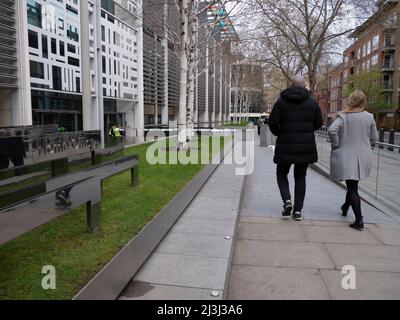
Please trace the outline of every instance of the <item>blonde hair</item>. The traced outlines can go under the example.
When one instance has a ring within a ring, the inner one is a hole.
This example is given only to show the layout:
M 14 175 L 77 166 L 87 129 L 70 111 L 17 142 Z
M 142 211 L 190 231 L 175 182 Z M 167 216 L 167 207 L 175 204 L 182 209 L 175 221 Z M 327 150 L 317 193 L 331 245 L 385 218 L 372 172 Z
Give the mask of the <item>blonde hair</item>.
M 349 96 L 348 100 L 348 104 L 346 110 L 344 111 L 345 113 L 358 112 L 363 112 L 365 108 L 366 104 L 366 98 L 365 94 L 361 91 L 360 90 L 356 90 Z

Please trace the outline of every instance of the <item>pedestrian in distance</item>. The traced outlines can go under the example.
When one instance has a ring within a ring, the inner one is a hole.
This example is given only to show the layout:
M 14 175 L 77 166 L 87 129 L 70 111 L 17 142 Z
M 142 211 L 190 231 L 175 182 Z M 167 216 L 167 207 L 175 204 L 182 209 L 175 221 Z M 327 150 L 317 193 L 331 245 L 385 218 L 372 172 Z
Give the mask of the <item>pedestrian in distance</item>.
M 328 129 L 329 138 L 331 142 L 330 175 L 332 179 L 346 182 L 347 190 L 345 202 L 341 207 L 342 215 L 346 217 L 350 206 L 355 214 L 355 222 L 349 226 L 361 231 L 364 227 L 361 207 L 361 200 L 358 191 L 358 185 L 359 181 L 368 178 L 370 175 L 372 164 L 372 148 L 378 139 L 378 135 L 375 121 L 373 115 L 365 110 L 366 100 L 366 95 L 362 92 L 357 90 L 349 96 L 347 108 L 343 111 L 338 113 L 335 120 Z
M 261 118 L 258 118 L 256 122 L 258 135 L 260 135 L 260 131 L 261 125 L 262 123 Z
M 294 220 L 300 221 L 303 219 L 302 212 L 306 191 L 306 175 L 309 163 L 318 162 L 318 157 L 314 132 L 320 128 L 323 122 L 320 108 L 317 102 L 306 88 L 306 82 L 304 76 L 298 75 L 292 78 L 291 87 L 283 91 L 274 106 L 269 118 L 268 124 L 271 131 L 277 137 L 274 157 L 274 161 L 277 165 L 277 180 L 283 202 L 282 216 L 292 216 Z M 295 195 L 293 208 L 289 186 L 288 175 L 291 165 L 294 165 Z

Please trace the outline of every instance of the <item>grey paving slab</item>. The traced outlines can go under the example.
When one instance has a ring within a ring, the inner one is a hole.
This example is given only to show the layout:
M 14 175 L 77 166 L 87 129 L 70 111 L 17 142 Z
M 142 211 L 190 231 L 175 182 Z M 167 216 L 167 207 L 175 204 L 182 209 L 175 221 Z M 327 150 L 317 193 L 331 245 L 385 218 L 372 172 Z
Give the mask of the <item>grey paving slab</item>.
M 235 219 L 227 220 L 214 220 L 203 218 L 191 218 L 181 217 L 174 227 L 172 228 L 171 232 L 178 232 L 194 234 L 214 235 L 229 236 L 233 236 L 235 225 Z
M 317 268 L 335 268 L 323 244 L 317 243 L 293 242 L 271 241 L 237 240 L 234 256 L 234 264 L 246 265 L 263 266 L 290 267 Z
M 228 259 L 188 256 L 154 253 L 141 269 L 134 280 L 165 285 L 169 285 L 190 287 L 207 289 L 224 290 L 225 280 L 228 263 Z
M 227 258 L 229 257 L 232 240 L 227 240 L 221 235 L 217 236 L 207 235 L 196 233 L 197 234 L 189 233 L 171 232 L 166 237 L 158 247 L 157 246 L 156 252 L 161 253 L 166 253 L 183 255 L 208 257 Z
M 176 286 L 165 285 L 161 285 L 137 281 L 132 281 L 123 292 L 119 298 L 121 300 L 165 300 L 167 296 L 169 300 L 221 300 L 224 291 L 220 291 L 220 295 L 217 297 L 213 297 L 211 294 L 211 290 Z
M 341 272 L 341 270 L 321 270 L 322 277 L 327 286 L 330 295 L 332 299 L 341 300 L 400 300 L 400 273 L 372 272 L 368 272 L 356 271 L 356 289 L 343 289 L 342 284 L 342 280 L 344 276 Z
M 210 206 L 208 203 L 204 202 L 203 204 L 192 205 L 187 209 L 185 211 L 182 217 L 187 218 L 194 218 L 218 220 L 223 220 L 234 221 L 236 218 L 238 209 L 230 203 L 229 204 L 219 208 Z M 235 211 L 231 209 L 235 207 Z
M 230 200 L 236 203 L 239 200 L 241 188 L 235 189 L 228 188 L 226 189 L 219 187 L 220 188 L 213 187 L 215 188 L 207 188 L 203 189 L 199 192 L 198 197 L 201 198 L 205 197 L 206 198 L 215 198 L 223 200 L 226 199 Z
M 245 216 L 241 214 L 239 221 L 242 223 L 247 223 L 268 224 L 277 224 L 275 223 L 290 225 L 312 225 L 312 221 L 310 220 L 295 221 L 295 220 L 288 218 L 278 218 L 280 219 L 265 217 Z
M 360 271 L 371 271 L 394 272 L 400 272 L 400 246 L 369 245 L 343 244 L 325 244 L 326 247 L 336 266 L 340 269 L 346 265 L 351 265 Z
M 250 300 L 302 300 L 313 299 L 318 300 L 325 299 L 329 299 L 328 292 L 317 269 L 301 269 L 285 268 L 267 267 L 245 266 L 235 266 L 232 268 L 229 292 L 229 299 Z
M 290 224 L 277 223 L 267 224 L 243 223 L 238 223 L 238 233 L 237 238 L 247 240 L 269 240 L 292 241 L 306 241 L 305 236 L 303 231 L 300 225 Z
M 307 241 L 313 242 L 334 243 L 340 243 L 363 244 L 383 244 L 371 233 L 367 229 L 362 232 L 353 229 L 346 226 L 341 227 L 323 226 L 303 226 L 303 228 Z
M 227 201 L 221 201 L 220 199 L 211 197 L 196 197 L 190 204 L 187 210 L 194 208 L 197 209 L 204 209 L 208 208 L 208 210 L 217 210 L 215 211 L 222 209 L 230 209 L 234 208 L 237 209 L 237 205 L 233 205 L 230 199 L 224 199 Z
M 387 245 L 396 245 L 400 246 L 400 230 L 399 226 L 393 227 L 382 225 L 378 226 L 371 226 L 367 229 L 371 232 L 383 243 Z

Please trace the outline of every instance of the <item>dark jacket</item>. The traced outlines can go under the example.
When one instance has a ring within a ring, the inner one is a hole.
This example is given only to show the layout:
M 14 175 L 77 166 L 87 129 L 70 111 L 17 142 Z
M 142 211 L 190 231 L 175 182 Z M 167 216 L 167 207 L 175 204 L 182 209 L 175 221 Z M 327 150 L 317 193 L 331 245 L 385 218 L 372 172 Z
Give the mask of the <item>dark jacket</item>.
M 310 93 L 307 89 L 299 87 L 290 87 L 281 93 L 280 97 L 274 106 L 269 118 L 269 127 L 272 133 L 278 137 L 276 143 L 274 162 L 298 164 L 301 163 L 313 163 L 318 161 L 318 157 L 315 140 L 314 131 L 321 127 L 323 122 L 320 108 L 315 99 L 311 97 Z

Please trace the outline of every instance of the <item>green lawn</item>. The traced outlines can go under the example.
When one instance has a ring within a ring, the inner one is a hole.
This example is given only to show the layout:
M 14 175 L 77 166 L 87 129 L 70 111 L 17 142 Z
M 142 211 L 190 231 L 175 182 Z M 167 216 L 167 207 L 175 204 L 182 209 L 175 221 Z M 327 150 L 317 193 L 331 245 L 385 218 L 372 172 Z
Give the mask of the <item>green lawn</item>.
M 86 229 L 86 214 L 83 208 L 72 211 L 5 244 L 0 247 L 0 299 L 70 299 L 130 240 L 202 169 L 204 165 L 199 164 L 181 165 L 149 165 L 146 161 L 145 155 L 149 144 L 131 147 L 125 151 L 126 155 L 139 153 L 139 185 L 134 189 L 130 188 L 130 173 L 126 172 L 108 179 L 103 186 L 104 195 L 102 205 L 101 231 L 93 234 L 88 233 Z M 41 270 L 44 265 L 52 265 L 56 268 L 57 290 L 44 290 L 41 286 L 42 277 Z

